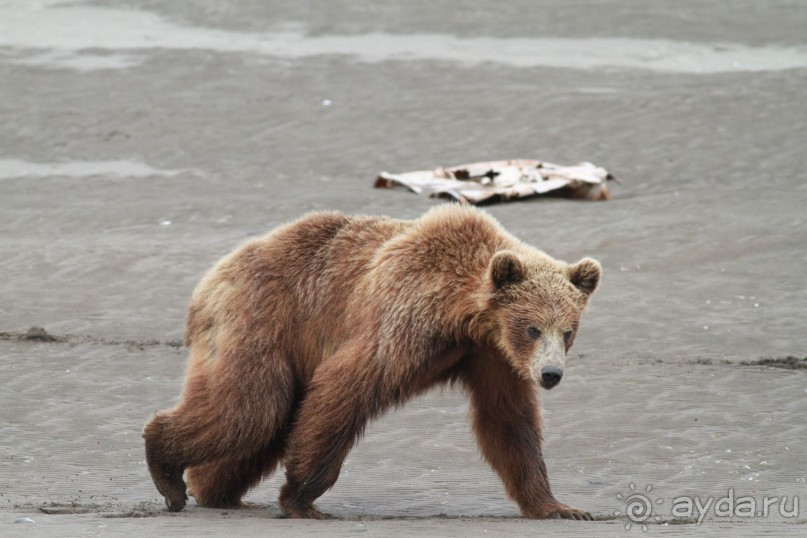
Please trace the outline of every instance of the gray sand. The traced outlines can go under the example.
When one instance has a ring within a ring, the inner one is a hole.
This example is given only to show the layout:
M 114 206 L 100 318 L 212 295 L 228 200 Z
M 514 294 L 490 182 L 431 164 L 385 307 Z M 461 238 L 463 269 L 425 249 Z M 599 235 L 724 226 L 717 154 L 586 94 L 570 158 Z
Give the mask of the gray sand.
M 402 535 L 625 534 L 624 497 L 640 492 L 655 502 L 648 533 L 803 534 L 807 523 L 807 368 L 793 358 L 788 369 L 742 362 L 806 356 L 807 274 L 807 182 L 804 170 L 807 7 L 796 2 L 496 2 L 170 2 L 135 0 L 98 3 L 14 0 L 0 6 L 0 332 L 0 535 Z M 167 514 L 145 468 L 140 428 L 153 412 L 177 401 L 186 353 L 178 344 L 190 292 L 204 271 L 237 244 L 314 208 L 414 218 L 438 202 L 406 192 L 371 189 L 374 174 L 515 157 L 570 164 L 587 159 L 623 178 L 612 202 L 590 203 L 545 198 L 487 208 L 519 237 L 561 259 L 598 258 L 606 276 L 583 323 L 564 382 L 543 397 L 547 462 L 555 496 L 600 518 L 594 523 L 523 520 L 477 451 L 466 419 L 467 401 L 457 390 L 435 391 L 374 423 L 349 458 L 337 485 L 318 504 L 335 519 L 322 522 L 280 520 L 276 499 L 281 472 L 247 495 L 258 508 L 224 511 L 189 506 L 182 514 Z M 736 496 L 803 498 L 797 517 L 723 518 L 710 509 L 701 524 L 672 517 L 672 500 L 680 496 L 725 497 L 731 489 Z M 44 326 L 58 341 L 20 339 L 30 326 Z

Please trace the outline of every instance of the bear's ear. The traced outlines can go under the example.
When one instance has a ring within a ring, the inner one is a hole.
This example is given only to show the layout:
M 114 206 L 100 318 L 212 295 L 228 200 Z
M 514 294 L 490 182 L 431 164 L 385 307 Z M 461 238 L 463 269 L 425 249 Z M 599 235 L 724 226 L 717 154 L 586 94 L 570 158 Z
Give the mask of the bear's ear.
M 526 268 L 520 258 L 514 253 L 508 250 L 503 250 L 494 254 L 490 262 L 489 274 L 496 289 L 502 289 L 508 286 L 522 282 L 526 277 Z
M 600 280 L 602 271 L 600 263 L 593 259 L 589 258 L 584 258 L 568 268 L 569 278 L 572 284 L 580 290 L 587 297 L 591 295 L 596 289 Z

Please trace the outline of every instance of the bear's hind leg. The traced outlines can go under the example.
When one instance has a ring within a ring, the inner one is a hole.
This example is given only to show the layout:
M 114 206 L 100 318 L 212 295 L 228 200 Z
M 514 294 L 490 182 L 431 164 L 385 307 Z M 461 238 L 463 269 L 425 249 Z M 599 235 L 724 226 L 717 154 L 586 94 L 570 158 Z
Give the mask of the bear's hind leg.
M 195 498 L 198 505 L 210 508 L 235 508 L 244 506 L 241 499 L 248 491 L 273 472 L 282 458 L 285 446 L 285 435 L 278 435 L 271 443 L 255 454 L 244 459 L 234 460 L 228 458 L 192 467 L 186 471 L 189 491 Z
M 168 413 L 162 412 L 156 415 L 148 422 L 143 431 L 143 436 L 146 443 L 146 462 L 153 481 L 160 494 L 164 496 L 166 505 L 170 511 L 178 511 L 184 508 L 187 498 L 185 483 L 182 477 L 183 469 L 182 465 L 171 460 L 170 447 L 172 443 L 171 425 L 171 417 Z
M 185 482 L 182 477 L 186 468 L 226 459 L 233 461 L 241 460 L 255 455 L 286 426 L 291 413 L 296 390 L 288 362 L 279 357 L 242 357 L 225 361 L 225 357 L 219 357 L 209 372 L 189 376 L 180 405 L 173 410 L 156 414 L 144 429 L 147 464 L 156 487 L 165 498 L 166 505 L 170 511 L 179 511 L 184 507 L 187 499 Z

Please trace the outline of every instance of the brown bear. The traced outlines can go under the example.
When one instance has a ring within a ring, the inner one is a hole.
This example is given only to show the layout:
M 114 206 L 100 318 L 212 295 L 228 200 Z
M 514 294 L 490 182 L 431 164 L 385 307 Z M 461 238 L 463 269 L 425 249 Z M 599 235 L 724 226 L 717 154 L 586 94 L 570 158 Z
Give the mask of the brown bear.
M 242 496 L 283 462 L 287 480 L 280 493 L 280 506 L 289 518 L 324 518 L 313 502 L 335 484 L 347 454 L 372 418 L 437 384 L 456 383 L 469 392 L 473 427 L 483 454 L 526 517 L 592 519 L 588 513 L 558 502 L 551 492 L 543 457 L 538 387 L 553 388 L 562 378 L 566 354 L 578 330 L 581 314 L 600 279 L 601 265 L 588 257 L 570 266 L 510 236 L 489 214 L 470 206 L 442 205 L 411 221 L 371 216 L 350 217 L 336 212 L 313 213 L 249 242 L 218 262 L 194 290 L 184 339 L 191 352 L 181 402 L 173 409 L 157 413 L 144 428 L 147 464 L 155 484 L 171 511 L 182 510 L 187 499 L 184 472 L 198 504 L 209 507 L 240 507 Z

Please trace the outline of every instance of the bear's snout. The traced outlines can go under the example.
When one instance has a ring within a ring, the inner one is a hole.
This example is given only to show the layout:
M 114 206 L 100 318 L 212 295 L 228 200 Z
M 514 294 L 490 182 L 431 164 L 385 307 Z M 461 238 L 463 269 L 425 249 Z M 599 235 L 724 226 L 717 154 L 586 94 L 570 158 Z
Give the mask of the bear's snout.
M 557 385 L 561 380 L 563 376 L 563 370 L 556 366 L 546 366 L 541 369 L 541 385 L 546 389 L 550 389 Z

